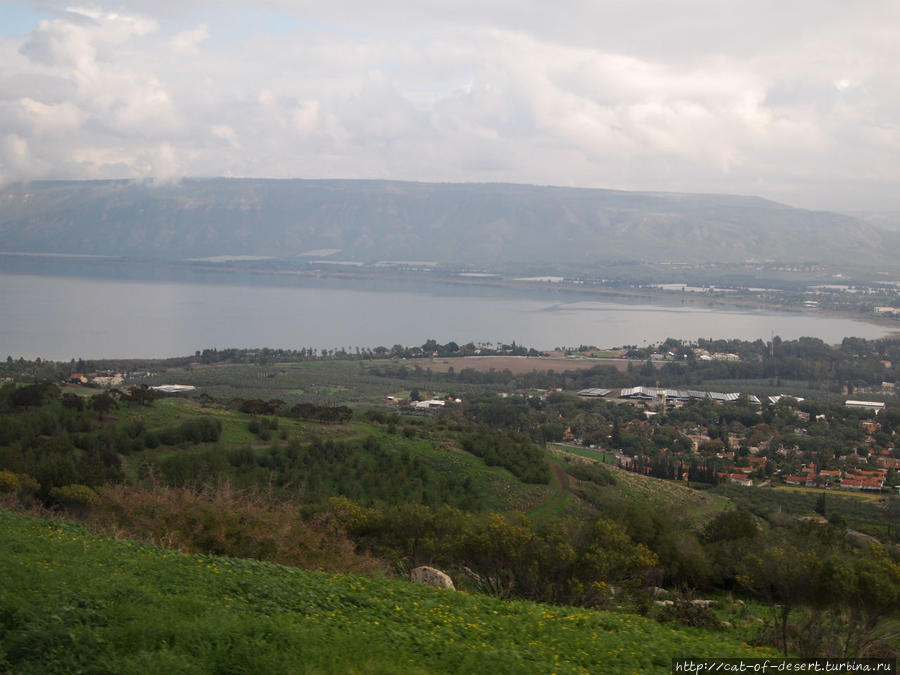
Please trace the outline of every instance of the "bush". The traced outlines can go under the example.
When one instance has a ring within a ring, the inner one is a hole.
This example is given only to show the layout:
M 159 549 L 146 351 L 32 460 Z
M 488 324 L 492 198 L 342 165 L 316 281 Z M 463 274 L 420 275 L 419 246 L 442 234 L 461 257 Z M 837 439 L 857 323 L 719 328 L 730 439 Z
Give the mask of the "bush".
M 575 478 L 579 480 L 590 482 L 602 487 L 616 484 L 616 478 L 608 468 L 600 464 L 593 462 L 573 461 L 565 467 L 566 472 Z
M 9 471 L 0 471 L 0 493 L 5 493 L 18 492 L 20 488 L 20 483 L 18 477 L 13 473 Z
M 273 437 L 273 432 L 278 429 L 278 417 L 262 418 L 252 417 L 248 423 L 248 430 L 252 433 L 256 434 L 261 440 L 268 441 Z
M 18 502 L 19 505 L 27 506 L 31 504 L 34 496 L 40 488 L 40 484 L 33 478 L 26 474 L 17 474 L 10 471 L 4 470 L 0 472 L 0 495 L 6 495 L 6 499 L 8 503 Z
M 194 443 L 215 442 L 219 439 L 222 429 L 221 421 L 215 418 L 207 417 L 186 419 L 178 425 L 164 428 L 153 439 L 145 438 L 145 445 L 150 448 L 157 447 L 152 444 L 156 441 L 165 445 L 176 445 L 183 442 Z
M 702 536 L 703 541 L 707 543 L 722 542 L 729 542 L 745 538 L 754 538 L 759 532 L 759 528 L 752 514 L 746 510 L 739 507 L 722 512 L 707 524 L 703 531 Z
M 178 431 L 183 441 L 195 443 L 208 442 L 215 442 L 219 439 L 222 429 L 222 425 L 220 420 L 209 417 L 203 417 L 185 420 L 179 426 Z
M 722 625 L 716 614 L 703 602 L 699 602 L 678 598 L 673 604 L 662 608 L 659 617 L 660 621 L 677 623 L 686 626 L 720 630 Z
M 77 506 L 75 507 L 96 506 L 99 502 L 99 497 L 95 491 L 87 486 L 79 484 L 71 484 L 60 487 L 51 488 L 49 495 L 52 500 L 61 505 L 66 506 Z
M 382 564 L 368 555 L 359 553 L 332 516 L 324 514 L 303 520 L 295 503 L 270 501 L 255 491 L 237 493 L 227 485 L 196 492 L 185 489 L 156 487 L 150 492 L 121 485 L 102 489 L 99 503 L 91 512 L 87 522 L 94 528 L 189 552 L 206 553 L 264 560 L 306 569 L 373 574 L 384 570 Z

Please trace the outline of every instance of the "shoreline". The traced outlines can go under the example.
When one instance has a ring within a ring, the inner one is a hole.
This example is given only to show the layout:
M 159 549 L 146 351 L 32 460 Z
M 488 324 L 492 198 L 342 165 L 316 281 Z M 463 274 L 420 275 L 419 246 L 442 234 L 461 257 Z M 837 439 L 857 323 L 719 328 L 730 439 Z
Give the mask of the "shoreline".
M 715 311 L 759 311 L 777 314 L 841 319 L 879 328 L 884 334 L 879 339 L 900 339 L 900 320 L 843 309 L 810 308 L 797 304 L 789 305 L 746 296 L 735 297 L 730 293 L 709 294 L 667 290 L 648 285 L 633 287 L 602 286 L 583 283 L 537 281 L 497 277 L 464 277 L 441 273 L 395 270 L 345 269 L 337 270 L 272 268 L 255 263 L 239 264 L 219 264 L 166 261 L 114 259 L 79 259 L 1 254 L 0 259 L 0 274 L 43 277 L 88 279 L 103 282 L 136 282 L 258 287 L 297 288 L 309 287 L 346 289 L 350 286 L 374 292 L 404 292 L 435 293 L 434 287 L 447 289 L 436 293 L 455 295 L 451 289 L 459 289 L 459 296 L 529 299 L 561 305 L 589 301 L 626 305 L 644 304 L 660 308 L 679 308 Z M 746 339 L 746 335 L 736 334 L 726 338 Z M 597 347 L 617 347 L 622 345 L 602 344 Z M 703 335 L 699 333 L 686 339 L 695 340 Z M 551 310 L 548 315 L 550 321 L 556 321 Z M 850 330 L 845 337 L 855 334 Z

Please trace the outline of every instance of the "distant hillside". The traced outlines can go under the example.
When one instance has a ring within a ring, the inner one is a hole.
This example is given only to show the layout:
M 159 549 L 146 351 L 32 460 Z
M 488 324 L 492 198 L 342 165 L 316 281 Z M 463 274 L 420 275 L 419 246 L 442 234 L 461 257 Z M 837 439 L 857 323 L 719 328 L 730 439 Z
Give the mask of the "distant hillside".
M 44 182 L 8 186 L 0 191 L 0 251 L 107 255 L 163 259 L 222 256 L 324 257 L 367 262 L 404 260 L 478 264 L 566 264 L 582 266 L 611 261 L 737 262 L 755 259 L 776 259 L 781 261 L 894 265 L 892 234 L 846 215 L 797 209 L 755 197 L 652 193 L 502 184 L 438 184 L 382 181 L 319 180 L 185 179 L 176 185 L 149 186 L 126 181 Z

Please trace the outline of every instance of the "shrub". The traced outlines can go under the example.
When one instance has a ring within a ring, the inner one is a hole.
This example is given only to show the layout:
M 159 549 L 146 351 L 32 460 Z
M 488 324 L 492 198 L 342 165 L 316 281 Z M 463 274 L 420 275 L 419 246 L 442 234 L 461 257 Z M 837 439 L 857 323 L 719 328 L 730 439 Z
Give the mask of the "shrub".
M 752 514 L 746 510 L 739 507 L 722 512 L 707 524 L 702 533 L 703 541 L 707 543 L 720 542 L 729 542 L 744 538 L 754 538 L 759 532 L 759 528 Z
M 165 445 L 176 445 L 183 442 L 194 443 L 214 442 L 219 439 L 222 429 L 221 421 L 211 417 L 200 417 L 184 420 L 179 425 L 167 427 L 159 431 L 157 437 L 159 442 Z M 145 444 L 151 448 L 155 447 L 152 443 L 154 439 L 145 439 Z
M 593 462 L 574 461 L 566 466 L 566 472 L 572 476 L 579 480 L 591 482 L 599 486 L 608 486 L 616 484 L 616 478 L 608 468 L 600 464 Z
M 196 492 L 186 489 L 157 487 L 149 491 L 119 485 L 102 488 L 97 508 L 92 509 L 87 523 L 93 528 L 189 552 L 215 554 L 258 559 L 309 569 L 373 574 L 383 571 L 383 564 L 366 554 L 359 554 L 334 517 L 324 513 L 306 520 L 301 518 L 298 506 L 287 502 L 273 502 L 255 491 L 237 493 L 226 484 L 216 488 Z
M 70 484 L 60 487 L 55 487 L 51 489 L 49 494 L 51 499 L 61 505 L 66 506 L 93 506 L 99 503 L 99 498 L 96 492 L 88 486 L 79 484 Z
M 6 493 L 17 492 L 19 491 L 20 485 L 18 477 L 13 473 L 9 471 L 0 471 L 0 492 Z
M 660 621 L 677 623 L 686 626 L 720 630 L 722 625 L 715 613 L 704 603 L 679 598 L 675 600 L 673 604 L 663 608 L 659 615 Z
M 178 430 L 182 440 L 194 443 L 209 442 L 214 442 L 218 440 L 222 430 L 222 425 L 220 420 L 209 417 L 202 417 L 185 420 L 180 424 Z

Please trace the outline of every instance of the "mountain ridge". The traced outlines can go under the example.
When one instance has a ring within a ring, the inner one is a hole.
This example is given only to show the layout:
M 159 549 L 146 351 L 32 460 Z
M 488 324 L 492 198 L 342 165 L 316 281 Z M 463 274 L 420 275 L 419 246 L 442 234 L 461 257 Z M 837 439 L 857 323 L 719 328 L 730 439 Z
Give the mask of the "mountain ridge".
M 227 255 L 298 257 L 311 250 L 340 249 L 331 259 L 348 261 L 427 260 L 452 264 L 590 264 L 612 260 L 632 260 L 636 262 L 741 262 L 759 258 L 801 263 L 891 265 L 895 237 L 860 219 L 837 213 L 799 209 L 756 196 L 631 191 L 508 183 L 437 183 L 367 179 L 186 178 L 174 184 L 148 184 L 125 180 L 81 181 L 46 181 L 8 185 L 0 190 L 0 251 L 108 255 L 166 260 Z

